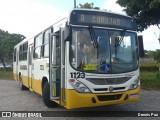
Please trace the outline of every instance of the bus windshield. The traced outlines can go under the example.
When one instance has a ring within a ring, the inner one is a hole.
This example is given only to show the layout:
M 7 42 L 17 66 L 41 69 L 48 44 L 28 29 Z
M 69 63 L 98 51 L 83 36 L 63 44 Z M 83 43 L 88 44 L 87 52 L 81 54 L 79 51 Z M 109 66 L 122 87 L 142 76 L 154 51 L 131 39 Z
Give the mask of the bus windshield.
M 92 28 L 92 32 L 88 27 L 85 28 L 76 27 L 72 28 L 72 34 L 71 49 L 70 54 L 71 52 L 70 58 L 71 66 L 75 69 L 79 71 L 94 73 L 120 73 L 129 72 L 137 69 L 138 67 L 138 51 L 137 38 L 136 33 L 132 32 L 114 30 L 100 29 L 96 28 Z

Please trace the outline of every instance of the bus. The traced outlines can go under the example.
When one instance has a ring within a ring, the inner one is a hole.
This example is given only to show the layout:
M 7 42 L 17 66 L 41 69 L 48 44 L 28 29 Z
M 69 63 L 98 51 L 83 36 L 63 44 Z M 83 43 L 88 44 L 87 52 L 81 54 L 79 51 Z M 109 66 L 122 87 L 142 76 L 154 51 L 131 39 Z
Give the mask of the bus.
M 136 31 L 137 27 L 135 21 L 130 16 L 105 11 L 89 9 L 73 9 L 69 14 L 69 16 L 62 19 L 41 32 L 30 39 L 26 39 L 17 44 L 14 48 L 13 63 L 13 72 L 14 78 L 19 84 L 21 90 L 29 90 L 40 94 L 43 98 L 44 104 L 48 107 L 54 107 L 58 105 L 62 106 L 68 109 L 87 107 L 103 106 L 107 105 L 127 103 L 132 102 L 136 102 L 140 100 L 140 88 L 139 65 L 139 50 L 138 39 Z

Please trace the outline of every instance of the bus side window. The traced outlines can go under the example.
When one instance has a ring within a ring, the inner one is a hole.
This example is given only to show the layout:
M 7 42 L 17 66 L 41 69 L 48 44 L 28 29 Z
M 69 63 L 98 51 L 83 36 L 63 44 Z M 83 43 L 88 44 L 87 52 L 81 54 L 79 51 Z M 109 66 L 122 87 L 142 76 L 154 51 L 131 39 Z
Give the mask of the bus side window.
M 23 58 L 23 45 L 20 45 L 19 50 L 19 60 L 20 62 Z
M 42 44 L 43 40 L 42 42 L 43 38 L 42 40 L 42 34 L 38 35 L 35 39 L 34 44 L 34 51 L 33 58 L 38 59 L 41 57 L 41 50 L 42 46 L 41 48 Z
M 61 48 L 60 40 L 59 36 L 56 36 L 56 54 L 57 52 L 56 57 L 57 60 L 56 61 L 57 63 L 55 64 L 60 65 L 60 61 L 61 57 L 60 59 L 61 55 L 61 51 L 59 50 L 61 50 L 60 46 Z M 56 33 L 59 34 L 59 32 Z
M 27 54 L 28 46 L 28 42 L 27 42 L 23 44 L 23 60 L 27 60 Z
M 49 57 L 49 33 L 51 33 L 51 29 L 50 29 L 46 31 L 45 31 L 44 35 L 43 48 L 42 56 L 45 57 Z

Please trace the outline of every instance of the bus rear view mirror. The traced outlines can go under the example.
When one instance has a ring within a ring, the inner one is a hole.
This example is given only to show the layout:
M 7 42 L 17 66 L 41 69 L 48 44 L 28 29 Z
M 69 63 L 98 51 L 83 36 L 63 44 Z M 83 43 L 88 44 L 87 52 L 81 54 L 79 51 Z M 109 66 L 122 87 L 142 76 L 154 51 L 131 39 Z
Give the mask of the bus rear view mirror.
M 138 37 L 138 43 L 139 51 L 139 55 L 140 57 L 144 57 L 144 51 L 143 40 L 143 36 L 141 35 L 139 36 Z

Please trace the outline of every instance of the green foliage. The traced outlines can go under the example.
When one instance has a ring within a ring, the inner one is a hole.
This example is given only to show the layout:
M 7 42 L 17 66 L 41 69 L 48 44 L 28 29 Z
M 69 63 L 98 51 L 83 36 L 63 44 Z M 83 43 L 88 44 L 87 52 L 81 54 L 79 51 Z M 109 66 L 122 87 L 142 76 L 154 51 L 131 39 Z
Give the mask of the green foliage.
M 160 74 L 159 71 L 156 75 L 156 78 L 160 80 Z
M 2 79 L 13 80 L 13 72 L 11 71 L 6 71 L 8 72 L 4 71 L 1 71 L 0 69 L 0 79 Z
M 98 7 L 94 7 L 94 3 L 88 3 L 88 2 L 84 4 L 79 4 L 79 5 L 78 9 L 79 8 L 92 9 L 99 9 L 97 10 L 101 9 Z
M 149 62 L 144 61 L 140 61 L 140 66 L 156 66 L 160 67 L 160 63 L 153 62 L 147 61 Z
M 138 26 L 137 30 L 139 31 L 143 31 L 143 30 L 148 28 L 151 25 L 156 25 L 160 28 L 158 25 L 160 24 L 160 13 L 159 15 L 160 7 L 160 0 L 117 0 L 117 3 L 122 7 L 124 7 L 124 9 L 123 9 L 128 15 L 134 17 L 136 21 Z
M 159 89 L 160 91 L 160 73 L 159 71 L 160 63 L 152 62 L 145 62 L 141 61 L 140 66 L 140 74 L 141 86 L 143 89 L 147 89 L 150 90 L 148 89 L 152 90 L 155 89 L 155 90 Z
M 144 65 L 142 66 L 140 66 L 140 70 L 143 71 L 153 71 L 151 72 L 155 71 L 159 71 L 159 67 L 157 66 L 149 66 L 145 65 L 147 66 Z
M 140 64 L 140 71 L 142 72 L 146 71 L 150 72 L 159 71 L 160 65 L 160 64 L 159 64 L 155 62 L 145 62 L 141 61 Z
M 153 58 L 154 51 L 149 50 L 151 51 L 149 51 L 145 50 L 145 57 L 149 58 Z
M 6 71 L 4 70 L 9 71 L 13 71 L 13 68 L 11 67 L 3 68 L 5 67 L 1 68 L 0 67 L 0 71 Z
M 4 64 L 5 61 L 9 61 L 12 60 L 13 56 L 13 49 L 15 45 L 24 39 L 25 39 L 25 36 L 24 36 L 20 34 L 11 34 L 7 32 L 9 31 L 4 31 L 0 29 L 0 59 L 3 64 Z
M 160 90 L 160 73 L 158 72 L 141 72 L 140 75 L 141 85 L 142 89 L 153 90 L 153 89 L 158 90 Z
M 160 63 L 160 49 L 158 49 L 153 53 L 153 57 L 156 62 L 157 60 L 157 63 Z

